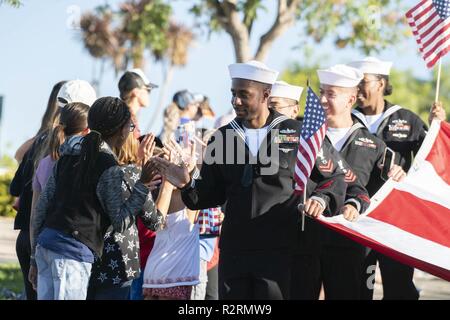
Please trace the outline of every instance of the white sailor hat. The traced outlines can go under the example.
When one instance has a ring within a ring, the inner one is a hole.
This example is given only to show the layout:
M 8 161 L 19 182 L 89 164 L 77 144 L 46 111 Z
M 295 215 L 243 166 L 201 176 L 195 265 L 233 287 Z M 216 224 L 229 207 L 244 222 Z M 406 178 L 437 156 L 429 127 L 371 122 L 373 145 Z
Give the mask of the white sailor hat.
M 238 63 L 232 64 L 228 66 L 229 71 L 231 79 L 237 78 L 251 80 L 259 82 L 273 85 L 276 80 L 278 76 L 278 71 L 270 69 L 263 63 L 255 60 L 250 61 L 245 63 Z
M 342 64 L 338 64 L 326 69 L 317 70 L 318 77 L 321 84 L 324 84 L 341 87 L 357 87 L 361 80 L 363 79 L 364 75 L 361 71 L 355 68 Z
M 277 97 L 286 98 L 294 100 L 299 101 L 303 90 L 303 87 L 291 85 L 283 81 L 276 81 L 273 85 L 271 91 L 271 97 Z
M 352 62 L 348 64 L 350 66 L 358 69 L 364 73 L 376 74 L 385 75 L 389 75 L 392 64 L 392 62 L 388 61 L 382 61 L 374 57 L 367 57 L 362 60 Z

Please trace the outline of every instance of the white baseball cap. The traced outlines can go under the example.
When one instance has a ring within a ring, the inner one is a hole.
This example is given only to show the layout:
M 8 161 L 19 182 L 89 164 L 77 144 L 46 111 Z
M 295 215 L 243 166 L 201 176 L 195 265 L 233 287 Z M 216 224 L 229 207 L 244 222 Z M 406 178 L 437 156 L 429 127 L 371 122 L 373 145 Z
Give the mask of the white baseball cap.
M 271 97 L 278 97 L 291 99 L 297 101 L 299 101 L 303 90 L 303 87 L 291 85 L 286 82 L 282 81 L 276 81 L 273 85 L 271 91 Z
M 389 75 L 393 63 L 390 61 L 382 61 L 374 57 L 367 57 L 362 60 L 352 62 L 348 64 L 350 66 L 358 69 L 362 72 L 365 73 L 385 75 Z
M 342 64 L 338 64 L 326 69 L 317 70 L 318 75 L 320 83 L 323 84 L 341 87 L 357 87 L 358 85 L 364 77 L 364 74 L 358 69 Z
M 254 60 L 244 63 L 238 63 L 232 64 L 228 66 L 229 71 L 231 79 L 237 78 L 256 81 L 259 82 L 273 85 L 276 80 L 278 76 L 278 71 L 268 68 L 264 63 Z
M 86 80 L 71 80 L 65 83 L 61 88 L 58 93 L 57 99 L 60 107 L 64 107 L 67 103 L 79 102 L 91 106 L 97 98 L 96 93 L 93 87 Z

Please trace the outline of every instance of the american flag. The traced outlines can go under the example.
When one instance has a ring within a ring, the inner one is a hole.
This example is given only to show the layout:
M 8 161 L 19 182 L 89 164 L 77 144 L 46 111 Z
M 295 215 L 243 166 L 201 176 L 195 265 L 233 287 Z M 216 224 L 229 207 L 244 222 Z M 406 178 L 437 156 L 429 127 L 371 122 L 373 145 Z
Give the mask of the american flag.
M 450 0 L 423 0 L 407 12 L 406 15 L 408 22 L 411 27 L 422 56 L 426 63 L 428 68 L 433 67 L 436 62 L 447 53 L 450 51 Z
M 319 101 L 319 99 L 312 89 L 308 87 L 304 117 L 300 137 L 300 141 L 297 156 L 294 178 L 296 183 L 294 192 L 299 195 L 306 187 L 307 180 L 310 175 L 315 164 L 316 158 L 321 148 L 327 130 L 326 117 L 324 110 Z

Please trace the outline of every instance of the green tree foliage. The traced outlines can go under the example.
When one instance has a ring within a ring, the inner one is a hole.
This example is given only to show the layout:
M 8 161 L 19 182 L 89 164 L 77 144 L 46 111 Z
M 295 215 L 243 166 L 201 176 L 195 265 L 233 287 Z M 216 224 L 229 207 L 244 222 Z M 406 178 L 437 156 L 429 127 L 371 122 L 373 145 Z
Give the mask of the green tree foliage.
M 9 187 L 11 183 L 13 177 L 13 173 L 9 172 L 7 173 L 0 173 L 0 216 L 6 216 L 11 217 L 15 216 L 16 212 L 13 208 L 14 201 L 15 201 L 14 197 L 9 194 Z
M 267 11 L 269 1 L 265 0 L 196 0 L 190 11 L 198 18 L 200 27 L 205 27 L 208 32 L 218 32 L 223 30 L 229 34 L 233 41 L 237 62 L 245 61 L 253 58 L 264 60 L 275 39 L 280 36 L 290 27 L 294 25 L 299 34 L 299 39 L 292 39 L 293 45 L 318 44 L 329 38 L 335 43 L 337 48 L 351 47 L 367 53 L 380 51 L 392 43 L 396 43 L 410 32 L 405 26 L 404 12 L 406 11 L 400 0 L 277 0 L 277 9 L 273 13 L 273 20 L 269 22 L 267 31 L 261 35 L 255 35 L 252 26 L 260 16 L 261 11 Z M 259 36 L 259 42 L 255 54 L 251 53 L 250 46 L 250 40 Z
M 17 162 L 12 158 L 6 155 L 0 158 L 0 216 L 15 216 L 16 212 L 12 207 L 14 203 L 15 199 L 10 195 L 9 190 L 10 185 L 15 172 L 17 169 Z
M 1 6 L 4 2 L 5 3 L 13 7 L 16 7 L 17 8 L 21 6 L 22 4 L 23 3 L 19 0 L 0 0 L 0 4 Z
M 143 67 L 143 53 L 145 48 L 148 47 L 156 57 L 160 57 L 168 46 L 167 40 L 165 36 L 166 31 L 169 27 L 169 20 L 171 13 L 171 7 L 160 0 L 143 0 L 139 1 L 129 1 L 121 5 L 122 27 L 121 34 L 131 43 L 133 61 L 135 66 L 139 67 Z
M 435 71 L 430 71 L 430 80 L 421 79 L 414 76 L 412 70 L 405 71 L 393 69 L 390 76 L 390 81 L 393 87 L 393 95 L 386 97 L 391 102 L 404 107 L 418 114 L 428 124 L 428 118 L 429 110 L 435 98 L 436 82 L 436 76 Z M 316 72 L 319 66 L 315 63 L 307 64 L 309 67 L 294 63 L 281 73 L 281 78 L 285 81 L 292 84 L 306 87 L 307 81 L 309 78 L 310 85 L 317 94 L 319 86 L 318 78 Z M 442 66 L 440 93 L 439 100 L 442 101 L 447 112 L 447 119 L 450 119 L 450 72 L 444 72 L 450 69 L 450 64 Z M 303 114 L 306 96 L 304 92 L 300 103 L 301 109 L 300 113 Z
M 132 61 L 134 67 L 143 68 L 145 63 L 144 56 L 146 49 L 149 49 L 152 54 L 158 58 L 166 51 L 169 46 L 166 35 L 167 31 L 170 26 L 169 21 L 171 13 L 171 7 L 162 0 L 140 0 L 138 1 L 130 0 L 120 4 L 120 10 L 114 11 L 108 6 L 101 6 L 92 11 L 85 12 L 82 17 L 80 24 L 82 32 L 82 39 L 85 46 L 89 53 L 95 58 L 112 60 L 116 72 L 126 69 L 129 61 Z

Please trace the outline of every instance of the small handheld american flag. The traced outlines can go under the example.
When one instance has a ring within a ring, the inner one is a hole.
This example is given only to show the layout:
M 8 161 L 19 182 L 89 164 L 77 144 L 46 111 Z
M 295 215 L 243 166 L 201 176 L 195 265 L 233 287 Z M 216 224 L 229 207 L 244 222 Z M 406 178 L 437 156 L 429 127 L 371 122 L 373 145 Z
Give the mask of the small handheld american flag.
M 422 0 L 415 6 L 409 10 L 406 14 L 407 19 L 420 50 L 422 56 L 426 63 L 428 68 L 432 68 L 438 60 L 450 51 L 450 0 Z
M 305 110 L 304 114 L 304 118 L 301 130 L 300 139 L 297 155 L 294 178 L 296 182 L 294 193 L 300 196 L 306 188 L 307 181 L 315 164 L 316 158 L 321 148 L 326 132 L 327 128 L 325 111 L 321 105 L 317 96 L 310 87 L 308 87 Z

